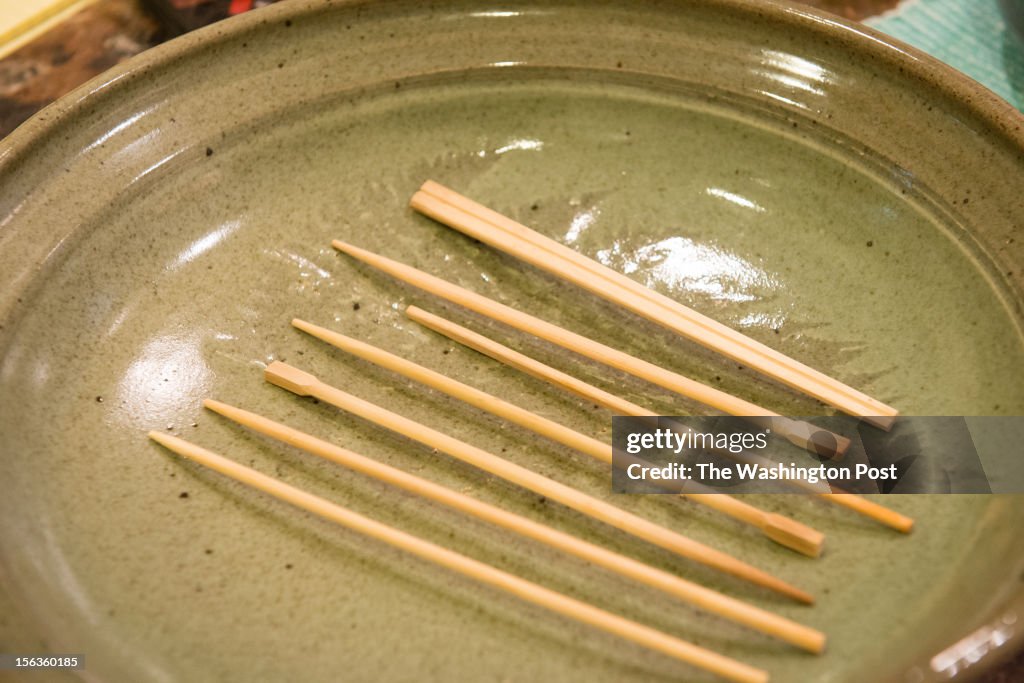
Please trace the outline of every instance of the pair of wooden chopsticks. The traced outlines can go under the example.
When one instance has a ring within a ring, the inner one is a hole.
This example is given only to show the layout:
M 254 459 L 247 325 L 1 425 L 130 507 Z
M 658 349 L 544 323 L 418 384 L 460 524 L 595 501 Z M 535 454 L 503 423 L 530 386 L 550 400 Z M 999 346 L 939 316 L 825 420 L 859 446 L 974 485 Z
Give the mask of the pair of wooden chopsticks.
M 260 491 L 352 530 L 388 544 L 562 615 L 662 653 L 737 683 L 767 683 L 769 678 L 766 672 L 573 598 L 359 514 L 179 438 L 162 432 L 150 431 L 149 437 L 177 454 Z M 634 566 L 627 560 L 630 569 L 647 578 L 652 585 L 670 585 L 693 599 L 738 621 L 748 620 L 758 630 L 768 629 L 811 644 L 815 642 L 814 631 L 776 616 L 680 581 L 638 563 Z M 244 411 L 216 402 L 208 402 L 207 406 L 232 418 L 261 424 L 269 430 L 283 427 L 282 440 L 295 440 L 302 448 L 321 449 L 321 444 L 306 441 L 307 436 Z M 574 548 L 582 556 L 593 548 L 613 563 L 625 558 L 578 541 Z M 322 443 L 340 462 L 353 453 Z M 536 524 L 533 531 L 559 533 Z M 461 496 L 445 488 L 439 495 Z
M 839 409 L 884 429 L 889 429 L 899 412 L 895 409 L 644 286 L 634 280 L 599 263 L 433 181 L 426 181 L 412 198 L 410 204 L 414 209 L 470 236 L 573 283 L 702 345 Z

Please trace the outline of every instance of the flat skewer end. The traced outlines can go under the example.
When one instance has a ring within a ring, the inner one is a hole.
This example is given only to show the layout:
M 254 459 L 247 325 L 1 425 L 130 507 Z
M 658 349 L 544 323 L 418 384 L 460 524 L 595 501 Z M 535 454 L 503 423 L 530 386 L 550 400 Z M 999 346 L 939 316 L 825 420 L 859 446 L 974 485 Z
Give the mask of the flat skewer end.
M 762 527 L 763 533 L 773 541 L 809 557 L 816 558 L 821 555 L 825 537 L 822 533 L 798 522 L 778 514 L 771 513 L 766 515 Z
M 268 382 L 292 392 L 300 396 L 309 396 L 319 381 L 314 376 L 280 361 L 275 361 L 266 368 L 264 375 Z
M 869 424 L 887 432 L 891 430 L 898 416 L 898 414 L 883 416 L 862 416 L 861 420 Z

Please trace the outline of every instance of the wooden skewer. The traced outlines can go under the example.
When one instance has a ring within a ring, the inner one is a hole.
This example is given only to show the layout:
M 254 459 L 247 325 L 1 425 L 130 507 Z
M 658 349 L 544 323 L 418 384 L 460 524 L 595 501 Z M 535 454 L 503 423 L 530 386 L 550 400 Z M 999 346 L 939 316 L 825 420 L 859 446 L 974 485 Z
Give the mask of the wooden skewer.
M 618 414 L 642 417 L 651 415 L 652 411 L 637 405 L 522 354 L 489 338 L 450 321 L 410 305 L 405 311 L 409 318 L 447 337 L 479 352 L 549 383 L 559 386 Z M 831 503 L 842 506 L 904 533 L 910 533 L 914 524 L 913 519 L 854 494 L 838 493 L 823 493 L 814 491 L 816 495 Z M 800 485 L 799 479 L 794 484 Z
M 533 521 L 422 478 L 376 461 L 251 412 L 216 401 L 205 400 L 205 407 L 235 422 L 312 454 L 437 502 L 596 564 L 621 575 L 653 587 L 720 616 L 815 653 L 823 652 L 826 636 L 818 631 L 714 591 L 542 524 Z
M 770 418 L 772 430 L 799 446 L 817 454 L 822 448 L 820 436 L 827 436 L 834 446 L 833 453 L 843 453 L 851 442 L 841 435 L 832 434 L 806 423 L 790 419 L 754 404 L 660 367 L 504 305 L 424 272 L 335 239 L 332 243 L 335 248 L 401 280 L 481 314 L 492 318 L 592 359 L 631 374 L 722 411 L 737 416 Z
M 639 417 L 655 415 L 654 411 L 647 409 L 516 351 L 487 337 L 439 316 L 430 313 L 418 307 L 409 305 L 405 312 L 410 319 L 449 338 L 496 360 L 595 403 L 619 415 L 626 415 Z
M 833 493 L 831 494 L 817 494 L 831 502 L 842 506 L 903 533 L 911 533 L 915 524 L 913 519 L 860 496 L 850 493 Z
M 783 383 L 884 429 L 890 429 L 897 410 L 677 302 L 519 223 L 432 181 L 427 181 L 410 201 L 412 208 L 463 233 L 582 287 L 704 346 L 765 374 Z
M 608 464 L 613 464 L 613 448 L 609 445 L 470 386 L 366 343 L 299 319 L 292 319 L 292 325 L 301 330 L 344 351 L 433 388 Z M 685 492 L 681 495 L 695 502 L 709 507 L 755 527 L 775 542 L 811 557 L 820 556 L 824 538 L 820 532 L 781 515 L 766 512 L 725 494 Z
M 730 495 L 718 493 L 683 493 L 687 499 L 706 506 L 756 527 L 768 538 L 776 543 L 812 558 L 820 557 L 825 538 L 824 534 L 791 518 L 775 513 L 770 513 Z
M 768 673 L 750 666 L 575 599 L 374 520 L 237 463 L 182 439 L 165 433 L 152 431 L 148 437 L 174 452 L 246 485 L 352 530 L 388 544 L 562 615 L 639 644 L 738 683 L 768 683 Z
M 265 369 L 265 377 L 269 382 L 301 396 L 311 396 L 441 451 L 488 472 L 638 537 L 695 561 L 778 592 L 800 602 L 812 604 L 814 599 L 811 595 L 767 573 L 737 559 L 612 505 L 503 459 L 495 455 L 344 392 L 323 382 L 311 375 L 279 361 L 275 361 Z

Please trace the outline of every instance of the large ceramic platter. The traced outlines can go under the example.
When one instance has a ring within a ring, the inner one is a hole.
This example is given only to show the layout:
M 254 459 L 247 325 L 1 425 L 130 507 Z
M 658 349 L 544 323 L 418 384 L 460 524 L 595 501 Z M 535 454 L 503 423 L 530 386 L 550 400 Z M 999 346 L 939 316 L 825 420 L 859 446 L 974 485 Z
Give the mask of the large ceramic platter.
M 295 0 L 199 31 L 122 65 L 40 113 L 0 146 L 0 650 L 85 653 L 87 681 L 705 681 L 710 676 L 516 600 L 285 506 L 175 458 L 146 439 L 147 429 L 168 430 L 370 516 L 767 670 L 780 682 L 921 680 L 959 670 L 1010 638 L 1020 587 L 1024 501 L 1006 496 L 901 496 L 885 501 L 919 522 L 907 537 L 802 496 L 774 496 L 757 501 L 828 533 L 824 557 L 805 559 L 686 501 L 612 494 L 607 468 L 324 346 L 288 326 L 295 315 L 363 339 L 605 439 L 611 415 L 418 327 L 402 314 L 408 303 L 438 312 L 664 414 L 702 412 L 702 407 L 529 338 L 392 280 L 330 249 L 331 238 L 348 240 L 787 414 L 818 414 L 824 407 L 636 317 L 411 212 L 406 203 L 423 180 L 438 180 L 912 415 L 1010 415 L 1024 412 L 1022 319 L 1024 143 L 1020 116 L 982 88 L 880 35 L 782 4 L 711 1 L 676 3 L 303 2 Z M 806 655 L 583 563 L 241 430 L 200 407 L 205 397 L 240 405 L 822 629 L 831 637 L 826 655 Z M 818 605 L 804 608 L 722 577 L 325 405 L 299 399 L 262 381 L 263 366 L 282 358 L 351 391 L 747 559 L 816 594 Z M 948 647 L 984 626 L 968 654 Z

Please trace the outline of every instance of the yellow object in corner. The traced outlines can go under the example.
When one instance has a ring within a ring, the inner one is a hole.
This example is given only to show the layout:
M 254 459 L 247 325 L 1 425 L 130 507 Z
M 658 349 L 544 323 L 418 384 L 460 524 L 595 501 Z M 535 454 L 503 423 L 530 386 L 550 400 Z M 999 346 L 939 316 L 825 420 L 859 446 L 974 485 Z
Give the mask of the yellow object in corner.
M 0 0 L 0 58 L 5 57 L 31 40 L 95 1 L 96 0 Z

